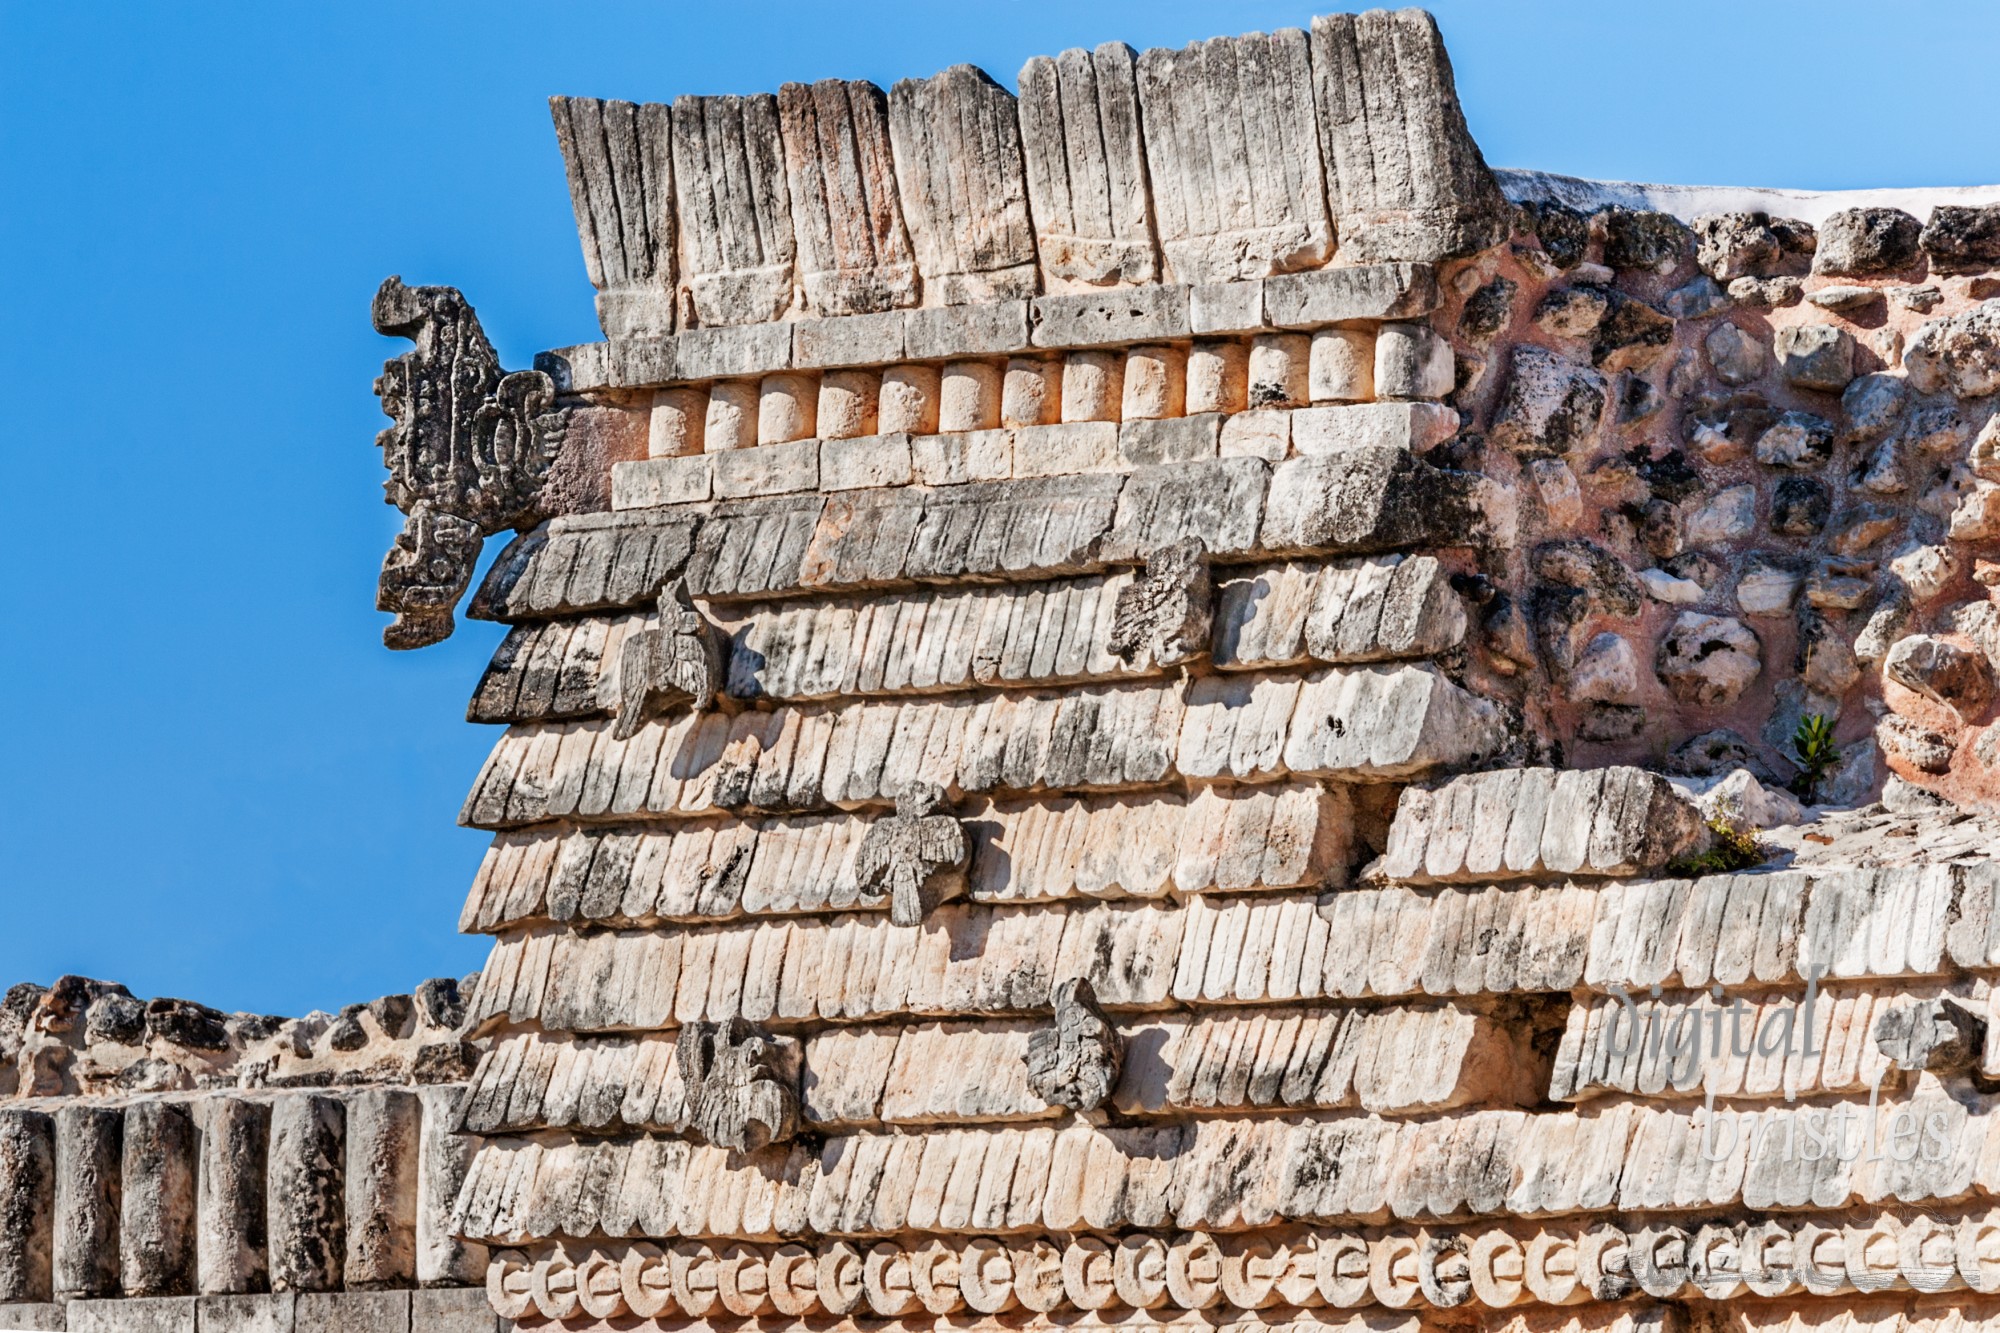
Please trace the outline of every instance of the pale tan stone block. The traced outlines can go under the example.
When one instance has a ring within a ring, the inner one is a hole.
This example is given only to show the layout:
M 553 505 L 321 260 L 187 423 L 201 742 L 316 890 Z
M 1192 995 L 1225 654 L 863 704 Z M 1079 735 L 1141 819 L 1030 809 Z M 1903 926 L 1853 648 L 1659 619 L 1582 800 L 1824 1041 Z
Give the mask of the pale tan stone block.
M 1117 421 L 1122 398 L 1123 356 L 1118 352 L 1095 351 L 1072 352 L 1065 358 L 1062 376 L 1062 397 L 1061 418 L 1063 422 Z
M 829 491 L 907 485 L 912 478 L 912 456 L 909 436 L 900 434 L 823 440 L 820 446 L 818 480 L 820 489 Z
M 649 419 L 648 456 L 654 458 L 702 453 L 708 403 L 706 391 L 693 386 L 656 390 Z
M 1144 346 L 1131 349 L 1126 358 L 1123 374 L 1121 418 L 1127 420 L 1180 417 L 1185 412 L 1186 390 L 1185 378 L 1186 364 L 1185 353 L 1173 346 Z
M 1118 427 L 1114 421 L 1098 422 L 1067 422 L 1051 426 L 1020 428 L 1014 432 L 1014 475 L 1020 477 L 1061 475 L 1119 470 Z
M 1277 461 L 1284 459 L 1290 452 L 1290 429 L 1291 413 L 1285 409 L 1238 412 L 1223 418 L 1219 443 L 1219 454 L 1224 457 L 1248 456 Z
M 1238 341 L 1196 342 L 1188 358 L 1186 370 L 1186 410 L 1191 414 L 1206 412 L 1240 413 L 1247 405 L 1248 344 Z
M 757 442 L 764 445 L 788 443 L 809 438 L 815 434 L 818 391 L 817 377 L 796 373 L 783 373 L 764 376 L 759 386 Z
M 935 366 L 906 365 L 887 368 L 883 373 L 879 401 L 877 428 L 882 433 L 906 432 L 913 434 L 934 434 L 938 429 L 940 373 Z
M 1268 334 L 1254 338 L 1249 355 L 1248 372 L 1248 400 L 1251 407 L 1277 407 L 1304 406 L 1309 400 L 1310 337 L 1304 334 Z
M 1313 333 L 1310 352 L 1309 389 L 1312 402 L 1359 402 L 1373 399 L 1375 392 L 1375 336 L 1371 331 L 1351 329 L 1328 329 Z
M 1008 363 L 1002 387 L 1001 419 L 1003 426 L 1026 426 L 1052 424 L 1060 419 L 1061 405 L 1062 362 L 1054 359 L 1013 358 Z
M 704 452 L 717 452 L 752 446 L 756 443 L 758 415 L 758 385 L 749 381 L 720 381 L 710 386 L 703 435 Z
M 912 440 L 912 452 L 915 481 L 925 485 L 945 485 L 1008 479 L 1013 473 L 1013 432 L 1002 429 L 998 430 L 919 436 Z
M 881 382 L 880 372 L 864 369 L 829 370 L 821 377 L 817 406 L 818 435 L 823 439 L 847 439 L 875 434 Z
M 997 364 L 980 361 L 946 363 L 942 371 L 939 390 L 938 431 L 949 432 L 990 429 L 999 426 L 1002 370 Z

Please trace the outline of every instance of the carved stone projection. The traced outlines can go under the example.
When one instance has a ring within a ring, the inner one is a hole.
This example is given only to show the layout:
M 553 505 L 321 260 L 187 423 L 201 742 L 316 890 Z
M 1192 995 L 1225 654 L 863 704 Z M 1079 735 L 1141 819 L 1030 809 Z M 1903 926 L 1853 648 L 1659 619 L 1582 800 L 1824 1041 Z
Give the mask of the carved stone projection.
M 747 1153 L 793 1137 L 799 1125 L 798 1050 L 796 1042 L 769 1036 L 739 1017 L 717 1023 L 701 1022 L 684 1025 L 676 1042 L 676 1058 L 687 1090 L 681 1127 L 713 1145 Z
M 1207 652 L 1212 621 L 1213 593 L 1208 550 L 1201 537 L 1187 537 L 1152 551 L 1147 555 L 1144 575 L 1119 592 L 1108 642 L 1109 650 L 1129 663 L 1149 648 L 1156 664 L 1172 667 Z
M 587 273 L 594 288 L 600 325 L 608 337 L 650 337 L 672 333 L 675 241 L 669 118 L 667 106 L 588 98 L 551 97 L 551 113 L 564 162 Z
M 1134 51 L 1115 41 L 1088 51 L 1076 49 L 1030 60 L 1021 71 L 1019 109 L 1027 183 L 1040 260 L 1046 276 L 1092 284 L 1154 282 L 1159 275 L 1139 119 Z
M 614 737 L 622 741 L 631 738 L 650 718 L 685 708 L 701 713 L 713 707 L 723 668 L 722 652 L 716 633 L 693 604 L 683 578 L 662 589 L 658 599 L 659 624 L 630 635 L 621 645 L 617 678 L 618 698 Z
M 902 80 L 890 94 L 890 128 L 896 178 L 919 269 L 934 304 L 954 305 L 1032 296 L 1035 292 L 1037 270 L 1014 97 L 975 66 L 957 65 L 927 80 Z
M 1060 982 L 1053 991 L 1054 1017 L 1052 1024 L 1030 1035 L 1025 1059 L 1030 1090 L 1042 1100 L 1080 1112 L 1094 1111 L 1108 1099 L 1118 1082 L 1122 1066 L 1122 1041 L 1097 1003 L 1093 987 L 1086 976 Z
M 1878 1048 L 1903 1070 L 1955 1075 L 1977 1067 L 1986 1044 L 1986 1020 L 1949 996 L 1913 1002 L 1892 1008 L 1877 1020 L 1874 1035 Z
M 776 97 L 765 94 L 749 96 L 682 96 L 672 103 L 670 120 L 675 201 L 683 245 L 685 287 L 696 325 L 755 324 L 778 317 L 791 305 L 795 244 Z
M 453 609 L 467 586 L 485 538 L 527 518 L 567 427 L 567 411 L 555 407 L 555 383 L 541 371 L 504 372 L 471 307 L 455 287 L 408 287 L 394 275 L 383 282 L 372 303 L 372 320 L 378 333 L 412 339 L 415 349 L 387 362 L 374 388 L 393 424 L 376 437 L 391 477 L 385 485 L 387 500 L 408 516 L 381 572 L 377 606 L 397 616 L 383 637 L 390 649 L 419 648 L 442 640 L 454 629 Z
M 892 924 L 915 927 L 939 904 L 964 893 L 971 849 L 962 823 L 950 814 L 939 813 L 945 802 L 945 791 L 934 783 L 910 782 L 896 799 L 896 815 L 877 819 L 868 828 L 856 857 L 855 872 L 860 894 L 872 902 L 888 896 Z
M 867 82 L 830 79 L 809 85 L 785 84 L 778 93 L 778 108 L 792 209 L 800 281 L 810 313 L 828 315 L 878 312 L 917 303 L 918 275 L 898 196 L 889 136 L 887 99 L 881 89 Z

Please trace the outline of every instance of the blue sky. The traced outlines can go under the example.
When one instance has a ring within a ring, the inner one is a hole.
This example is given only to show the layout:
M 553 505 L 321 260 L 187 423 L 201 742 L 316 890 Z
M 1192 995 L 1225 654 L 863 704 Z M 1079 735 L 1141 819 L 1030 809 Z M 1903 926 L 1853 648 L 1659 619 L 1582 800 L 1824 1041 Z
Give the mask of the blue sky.
M 4 471 L 11 502 L 0 689 L 12 704 L 0 784 L 0 984 L 79 971 L 222 1006 L 288 1014 L 360 1000 L 480 964 L 483 943 L 454 935 L 456 913 L 486 841 L 453 820 L 494 733 L 462 722 L 465 702 L 499 630 L 473 623 L 442 647 L 401 655 L 381 649 L 372 582 L 398 517 L 381 502 L 372 377 L 396 346 L 370 332 L 367 300 L 385 274 L 464 288 L 509 365 L 597 333 L 544 98 L 554 92 L 664 101 L 681 92 L 742 92 L 834 75 L 888 81 L 971 60 L 1009 84 L 1027 56 L 1118 38 L 1140 47 L 1305 22 L 1314 7 L 1287 3 L 682 4 L 650 3 L 38 4 L 0 0 L 1 334 L 13 379 Z M 2000 182 L 2000 143 L 1975 53 L 2000 51 L 2000 5 L 1841 3 L 1510 4 L 1439 0 L 1471 127 L 1493 163 L 1628 179 L 1833 187 Z

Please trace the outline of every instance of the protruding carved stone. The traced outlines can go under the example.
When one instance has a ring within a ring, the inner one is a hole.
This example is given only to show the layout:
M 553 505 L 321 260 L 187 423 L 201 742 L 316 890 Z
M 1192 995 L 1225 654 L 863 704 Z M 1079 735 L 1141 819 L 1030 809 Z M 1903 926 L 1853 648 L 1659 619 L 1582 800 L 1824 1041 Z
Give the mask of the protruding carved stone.
M 651 718 L 687 707 L 697 713 L 712 708 L 724 667 L 721 646 L 715 631 L 693 605 L 684 579 L 662 589 L 658 599 L 659 624 L 628 636 L 620 650 L 618 673 L 618 702 L 614 738 L 629 739 Z
M 859 892 L 871 902 L 888 896 L 892 924 L 915 927 L 940 903 L 963 894 L 971 849 L 961 822 L 949 814 L 939 812 L 946 798 L 943 789 L 931 783 L 910 782 L 896 799 L 896 815 L 877 819 L 866 832 L 855 863 Z
M 526 518 L 566 430 L 567 413 L 555 407 L 555 382 L 541 371 L 504 372 L 473 311 L 460 292 L 450 287 L 408 287 L 393 275 L 377 290 L 371 310 L 377 332 L 412 339 L 417 348 L 387 362 L 374 388 L 393 424 L 376 436 L 392 478 L 385 485 L 388 501 L 408 516 L 381 572 L 377 606 L 397 616 L 383 637 L 391 649 L 417 648 L 441 641 L 453 631 L 453 609 L 468 584 L 485 538 Z
M 687 1094 L 681 1126 L 713 1145 L 748 1152 L 793 1137 L 799 1122 L 796 1044 L 767 1036 L 743 1019 L 733 1018 L 720 1023 L 692 1023 L 681 1028 L 676 1053 Z
M 1878 1048 L 1905 1071 L 1929 1071 L 1946 1075 L 1964 1073 L 1978 1063 L 1985 1044 L 1986 1022 L 1968 1008 L 1947 996 L 1892 1007 L 1877 1020 L 1874 1035 Z
M 1187 537 L 1150 552 L 1146 559 L 1144 575 L 1119 593 L 1108 643 L 1110 650 L 1128 663 L 1149 648 L 1157 665 L 1175 666 L 1207 651 L 1214 603 L 1208 551 L 1201 537 Z
M 1097 1003 L 1093 987 L 1087 978 L 1077 977 L 1059 983 L 1054 990 L 1054 1022 L 1030 1035 L 1026 1056 L 1029 1089 L 1044 1101 L 1080 1112 L 1092 1112 L 1107 1100 L 1118 1082 L 1122 1064 L 1122 1040 Z

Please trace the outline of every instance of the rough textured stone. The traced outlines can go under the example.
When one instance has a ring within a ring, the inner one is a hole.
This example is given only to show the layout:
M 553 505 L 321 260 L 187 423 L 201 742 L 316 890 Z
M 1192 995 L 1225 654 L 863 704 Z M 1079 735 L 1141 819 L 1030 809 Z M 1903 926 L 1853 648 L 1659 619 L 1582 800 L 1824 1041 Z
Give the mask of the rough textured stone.
M 766 94 L 749 96 L 682 96 L 674 100 L 669 117 L 673 191 L 685 265 L 684 284 L 700 325 L 753 325 L 776 317 L 791 305 L 796 245 L 785 167 L 785 147 L 776 97 Z
M 343 1181 L 346 1109 L 337 1098 L 312 1094 L 295 1094 L 280 1098 L 273 1106 L 270 1129 L 266 1206 L 268 1219 L 269 1277 L 273 1291 L 321 1292 L 339 1288 L 346 1246 Z
M 686 1088 L 685 1127 L 706 1143 L 740 1152 L 751 1152 L 792 1137 L 799 1123 L 796 1043 L 767 1036 L 738 1017 L 719 1023 L 694 1023 L 682 1028 L 674 1049 Z
M 1912 388 L 1923 394 L 1947 391 L 1963 397 L 1982 397 L 2000 390 L 2000 301 L 1988 301 L 1960 314 L 1926 322 L 1910 342 L 1903 357 Z
M 902 80 L 890 92 L 889 118 L 898 186 L 928 299 L 934 304 L 960 305 L 1030 296 L 1037 287 L 1035 240 L 1030 227 L 1020 134 L 1013 96 L 973 65 L 956 65 L 927 80 Z
M 1761 645 L 1755 633 L 1734 619 L 1682 612 L 1661 641 L 1655 667 L 1662 680 L 1680 701 L 1700 707 L 1724 706 L 1738 698 L 1762 669 Z
M 1973 207 L 1940 205 L 1933 210 L 1919 237 L 1922 249 L 1929 255 L 1933 268 L 1944 272 L 1988 269 L 2000 266 L 2000 205 Z
M 1151 223 L 1133 51 L 1122 43 L 1106 43 L 1090 51 L 1071 49 L 1054 58 L 1034 57 L 1019 72 L 1019 113 L 1029 206 L 1035 225 L 1036 249 L 1045 278 L 1097 284 L 1155 282 L 1160 267 Z
M 1783 327 L 1775 335 L 1774 346 L 1780 372 L 1787 381 L 1796 387 L 1827 392 L 1842 392 L 1853 379 L 1854 344 L 1852 336 L 1842 329 L 1820 324 L 1802 324 Z
M 53 1267 L 54 1288 L 57 1300 L 108 1295 L 117 1292 L 119 1279 L 119 1223 L 121 1208 L 122 1114 L 110 1107 L 70 1104 L 56 1112 L 56 1188 Z
M 1918 260 L 1921 225 L 1916 218 L 1898 209 L 1873 207 L 1841 210 L 1830 215 L 1817 229 L 1818 240 L 1811 269 L 1816 274 L 1847 276 L 1896 272 L 1909 267 Z
M 121 1176 L 123 1184 L 119 1232 L 121 1288 L 127 1296 L 181 1296 L 193 1294 L 195 1274 L 197 1137 L 193 1118 L 186 1104 L 161 1100 L 144 1100 L 128 1108 L 124 1117 Z
M 1983 655 L 1930 635 L 1912 635 L 1895 643 L 1884 660 L 1884 671 L 1888 678 L 1918 693 L 1952 708 L 1965 717 L 1981 712 L 1992 691 L 1992 672 Z
M 945 792 L 939 787 L 919 781 L 908 781 L 896 799 L 896 813 L 871 823 L 856 859 L 857 888 L 865 898 L 888 899 L 891 921 L 898 925 L 917 926 L 941 903 L 962 895 L 970 852 L 963 825 L 944 810 Z
M 1510 355 L 1508 381 L 1491 433 L 1492 439 L 1519 454 L 1531 457 L 1569 454 L 1584 451 L 1595 437 L 1606 400 L 1608 383 L 1595 370 L 1567 361 L 1541 348 L 1518 345 Z
M 1431 468 L 1405 451 L 1376 446 L 1347 450 L 1323 457 L 1292 460 L 1274 468 L 1258 540 L 1272 550 L 1314 549 L 1343 554 L 1368 554 L 1474 535 L 1481 525 L 1463 477 Z
M 1123 1060 L 1122 1042 L 1100 1007 L 1088 978 L 1078 977 L 1058 983 L 1052 994 L 1053 1016 L 1050 1025 L 1031 1034 L 1025 1052 L 1028 1088 L 1045 1102 L 1085 1113 L 1097 1110 L 1118 1086 Z
M 608 338 L 658 337 L 671 332 L 674 324 L 675 230 L 666 106 L 587 98 L 551 97 L 550 108 L 568 179 L 571 200 L 589 279 L 597 292 L 598 320 Z
M 899 200 L 888 130 L 888 107 L 881 89 L 867 82 L 827 79 L 809 86 L 788 83 L 778 90 L 777 108 L 796 251 L 796 267 L 808 311 L 835 316 L 876 312 L 917 304 L 918 278 Z
M 55 1122 L 47 1113 L 21 1108 L 0 1109 L 0 1303 L 47 1302 L 53 1299 L 52 1262 L 56 1192 Z
M 1213 596 L 1207 549 L 1200 537 L 1188 537 L 1148 553 L 1143 575 L 1118 593 L 1107 648 L 1129 663 L 1143 653 L 1162 666 L 1177 665 L 1206 652 L 1210 636 Z
M 265 1184 L 269 1149 L 271 1104 L 237 1097 L 219 1097 L 209 1100 L 203 1125 L 196 1216 L 199 1290 L 205 1294 L 239 1294 L 259 1291 L 268 1281 Z
M 1831 456 L 1835 435 L 1831 423 L 1816 415 L 1800 411 L 1787 411 L 1756 438 L 1755 449 L 1757 460 L 1769 466 L 1793 470 L 1813 470 L 1823 466 Z

